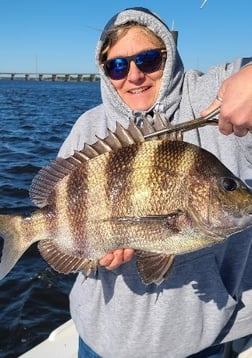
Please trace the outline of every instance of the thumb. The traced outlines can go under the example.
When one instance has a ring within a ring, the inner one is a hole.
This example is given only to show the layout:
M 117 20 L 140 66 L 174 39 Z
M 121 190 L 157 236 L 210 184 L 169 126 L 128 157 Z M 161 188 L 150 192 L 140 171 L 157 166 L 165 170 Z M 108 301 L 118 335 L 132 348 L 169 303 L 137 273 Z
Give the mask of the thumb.
M 205 109 L 200 113 L 202 117 L 206 116 L 215 109 L 221 105 L 222 101 L 222 97 L 218 95 L 217 95 L 213 102 Z
M 206 116 L 215 109 L 220 106 L 220 101 L 216 99 L 207 107 L 207 108 L 202 111 L 201 111 L 200 115 L 204 117 Z

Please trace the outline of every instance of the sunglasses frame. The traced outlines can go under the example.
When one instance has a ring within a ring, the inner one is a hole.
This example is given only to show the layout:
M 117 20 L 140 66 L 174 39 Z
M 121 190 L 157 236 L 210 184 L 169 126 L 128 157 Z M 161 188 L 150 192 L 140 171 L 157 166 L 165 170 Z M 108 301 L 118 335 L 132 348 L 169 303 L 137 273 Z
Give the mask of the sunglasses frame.
M 140 71 L 144 73 L 151 73 L 155 72 L 159 70 L 163 62 L 164 57 L 163 55 L 167 52 L 166 48 L 162 47 L 164 48 L 156 48 L 143 51 L 140 52 L 131 56 L 127 56 L 117 57 L 107 60 L 102 63 L 106 76 L 113 80 L 121 80 L 127 77 L 128 74 L 130 69 L 130 64 L 132 60 Z M 141 65 L 137 64 L 136 62 L 139 55 L 143 55 L 151 51 L 155 51 L 159 53 L 157 54 L 160 54 L 161 58 L 160 64 L 158 68 L 150 71 L 144 71 L 141 69 Z M 111 62 L 117 60 L 121 60 L 119 59 L 126 60 L 127 62 L 127 66 L 125 69 L 125 75 L 124 75 L 120 78 L 114 78 L 110 76 L 109 71 L 107 67 L 107 64 Z

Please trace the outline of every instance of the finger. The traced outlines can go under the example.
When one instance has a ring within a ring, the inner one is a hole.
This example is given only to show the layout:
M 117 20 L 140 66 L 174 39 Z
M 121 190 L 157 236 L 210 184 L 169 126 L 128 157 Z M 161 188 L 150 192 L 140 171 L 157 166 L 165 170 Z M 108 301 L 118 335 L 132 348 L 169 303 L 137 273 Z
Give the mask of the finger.
M 113 270 L 117 268 L 124 262 L 123 257 L 123 249 L 118 249 L 113 252 L 113 258 L 109 265 L 105 265 L 106 269 L 111 270 Z
M 234 125 L 230 122 L 221 118 L 219 120 L 219 129 L 222 134 L 227 135 L 234 133 L 235 136 L 241 137 L 245 136 L 249 131 L 249 129 L 241 126 L 236 126 Z
M 112 270 L 120 266 L 122 263 L 130 261 L 134 255 L 134 252 L 136 252 L 132 249 L 118 249 L 106 255 L 101 259 L 100 259 L 99 263 L 101 266 L 105 266 L 107 270 Z
M 219 126 L 219 130 L 222 134 L 227 135 L 231 134 L 232 132 L 233 134 L 233 126 L 229 121 L 221 119 L 223 118 L 221 117 L 219 117 L 218 126 Z
M 219 104 L 221 104 L 219 100 L 215 99 L 205 110 L 201 111 L 200 115 L 204 117 L 206 116 L 215 109 L 221 105 Z
M 233 129 L 234 134 L 239 137 L 242 137 L 246 135 L 249 131 L 247 128 L 245 128 L 234 126 Z
M 124 249 L 123 254 L 123 261 L 126 262 L 130 261 L 133 258 L 135 250 L 131 249 Z
M 105 267 L 109 266 L 112 262 L 114 258 L 114 254 L 113 253 L 109 253 L 99 260 L 99 264 L 102 266 L 106 266 Z

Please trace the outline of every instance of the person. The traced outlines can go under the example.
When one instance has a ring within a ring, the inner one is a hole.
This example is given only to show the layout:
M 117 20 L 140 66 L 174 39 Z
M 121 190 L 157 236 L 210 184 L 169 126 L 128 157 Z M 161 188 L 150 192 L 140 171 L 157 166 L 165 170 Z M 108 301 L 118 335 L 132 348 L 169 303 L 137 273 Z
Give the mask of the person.
M 222 357 L 224 343 L 252 334 L 252 276 L 250 270 L 252 263 L 252 230 L 248 229 L 230 237 L 221 244 L 186 254 L 176 256 L 171 273 L 160 285 L 144 285 L 137 272 L 134 252 L 131 248 L 118 249 L 101 258 L 97 273 L 91 273 L 86 280 L 80 272 L 70 294 L 70 310 L 80 338 L 78 357 L 127 358 L 144 358 Z M 143 115 L 151 122 L 157 113 L 173 124 L 181 123 L 207 113 L 221 104 L 218 126 L 209 126 L 185 132 L 183 139 L 202 147 L 213 153 L 235 174 L 248 184 L 252 184 L 252 90 L 252 58 L 241 58 L 229 63 L 214 66 L 205 73 L 194 70 L 185 71 L 171 31 L 159 16 L 147 9 L 137 7 L 124 10 L 113 16 L 104 28 L 96 49 L 96 63 L 100 72 L 102 103 L 81 115 L 74 125 L 59 152 L 59 157 L 68 157 L 76 150 L 81 150 L 84 143 L 93 144 L 97 137 L 103 138 L 108 134 L 107 129 L 114 131 L 118 121 L 126 129 L 131 119 L 140 126 Z

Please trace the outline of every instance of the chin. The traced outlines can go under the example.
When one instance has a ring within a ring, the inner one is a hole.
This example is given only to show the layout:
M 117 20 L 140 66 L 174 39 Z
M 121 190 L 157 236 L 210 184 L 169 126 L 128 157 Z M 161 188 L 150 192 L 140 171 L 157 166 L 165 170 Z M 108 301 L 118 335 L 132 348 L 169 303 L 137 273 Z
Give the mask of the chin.
M 129 107 L 133 109 L 135 111 L 147 111 L 153 106 L 151 105 L 142 105 L 139 103 L 135 103 L 133 104 L 129 104 Z

